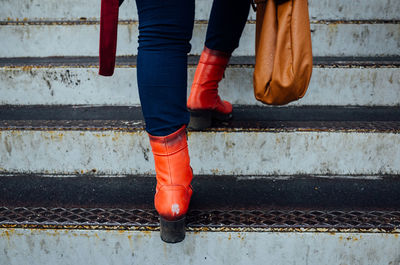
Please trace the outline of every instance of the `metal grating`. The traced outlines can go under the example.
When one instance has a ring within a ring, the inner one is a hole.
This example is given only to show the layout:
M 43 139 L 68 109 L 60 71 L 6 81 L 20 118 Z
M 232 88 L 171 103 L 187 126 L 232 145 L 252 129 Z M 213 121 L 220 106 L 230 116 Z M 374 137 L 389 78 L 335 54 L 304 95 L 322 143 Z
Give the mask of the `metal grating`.
M 383 232 L 400 233 L 400 211 L 350 211 L 332 210 L 328 211 L 320 210 L 267 210 L 263 211 L 257 210 L 190 210 L 187 216 L 187 224 L 188 230 L 197 231 L 285 231 L 347 232 L 351 231 L 364 232 Z M 18 207 L 14 208 L 8 207 L 0 207 L 0 228 L 43 228 L 66 229 L 109 229 L 132 230 L 159 230 L 158 213 L 153 209 L 121 209 L 115 208 L 111 209 L 95 208 L 70 208 Z
M 253 131 L 257 132 L 262 131 L 321 131 L 336 132 L 340 131 L 347 132 L 391 132 L 396 133 L 400 132 L 400 121 L 232 121 L 225 124 L 214 124 L 212 128 L 206 130 L 209 131 L 225 131 L 246 132 Z M 72 131 L 105 131 L 109 130 L 118 131 L 136 131 L 143 130 L 144 126 L 144 122 L 140 120 L 133 121 L 113 120 L 0 120 L 0 130 L 33 130 L 42 131 L 49 130 Z
M 98 57 L 78 56 L 63 56 L 61 57 L 24 57 L 0 58 L 0 67 L 22 67 L 26 66 L 41 67 L 55 67 L 59 66 L 78 67 L 98 67 Z M 314 56 L 313 61 L 314 67 L 395 67 L 400 66 L 400 57 L 398 56 L 361 57 L 347 57 L 343 56 L 337 57 Z M 228 67 L 243 66 L 253 67 L 255 63 L 255 56 L 232 56 Z M 137 56 L 117 56 L 116 61 L 116 67 L 135 67 L 137 63 Z M 192 55 L 188 55 L 188 62 L 189 66 L 193 65 L 197 65 L 200 56 Z M 382 24 L 380 23 L 400 24 L 400 21 L 392 20 L 380 20 L 372 22 Z M 0 25 L 4 24 L 33 23 L 44 23 L 42 22 L 38 22 L 2 21 Z M 362 20 L 360 21 L 351 21 L 354 23 L 366 23 Z M 318 21 L 321 23 L 329 23 L 329 21 Z M 78 22 L 87 24 L 88 20 L 84 22 Z

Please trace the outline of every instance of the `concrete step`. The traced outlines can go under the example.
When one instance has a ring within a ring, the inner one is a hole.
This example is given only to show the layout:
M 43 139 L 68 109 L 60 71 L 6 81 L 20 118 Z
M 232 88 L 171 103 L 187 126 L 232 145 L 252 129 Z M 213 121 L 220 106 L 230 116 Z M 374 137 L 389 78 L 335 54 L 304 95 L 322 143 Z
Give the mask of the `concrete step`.
M 71 23 L 39 22 L 5 22 L 0 27 L 0 46 L 4 48 L 0 50 L 0 57 L 36 57 L 59 56 L 98 56 L 99 26 L 98 22 L 75 22 Z M 400 55 L 400 24 L 395 22 L 385 23 L 352 23 L 340 22 L 322 23 L 318 22 L 311 25 L 314 56 L 387 56 Z M 119 40 L 117 54 L 121 56 L 137 54 L 137 46 L 138 26 L 137 22 L 121 22 L 119 26 L 118 35 Z M 241 39 L 240 46 L 233 54 L 239 56 L 254 56 L 255 23 L 248 23 L 245 28 Z M 199 55 L 204 47 L 204 41 L 207 24 L 197 22 L 194 27 L 191 55 Z
M 373 265 L 398 264 L 398 254 L 400 250 L 397 233 L 365 233 L 361 232 L 335 233 L 308 233 L 296 232 L 288 233 L 270 232 L 266 233 L 244 232 L 186 232 L 186 238 L 182 243 L 174 244 L 166 244 L 161 242 L 158 232 L 146 231 L 112 230 L 58 229 L 18 229 L 6 228 L 0 230 L 0 248 L 6 253 L 0 257 L 2 264 L 18 265 L 23 264 L 28 259 L 32 265 L 73 264 L 81 264 L 83 259 L 87 265 L 98 265 L 117 264 L 121 265 L 140 264 L 234 264 L 244 265 L 251 264 L 259 265 L 270 264 L 283 265 L 293 263 L 304 265 L 336 264 Z
M 294 260 L 299 264 L 334 264 L 338 261 L 354 264 L 395 264 L 399 249 L 398 238 L 400 231 L 400 198 L 399 194 L 400 178 L 385 177 L 378 179 L 345 178 L 341 179 L 319 178 L 306 176 L 282 179 L 253 179 L 236 176 L 195 176 L 193 186 L 195 191 L 187 218 L 187 231 L 185 240 L 177 245 L 164 244 L 159 238 L 159 225 L 158 216 L 152 205 L 155 183 L 154 178 L 139 176 L 129 176 L 114 178 L 99 178 L 76 176 L 66 178 L 46 177 L 39 175 L 1 175 L 0 180 L 3 191 L 0 195 L 0 247 L 4 254 L 0 256 L 1 264 L 21 264 L 28 259 L 33 261 L 29 264 L 68 264 L 86 259 L 92 264 L 156 264 L 159 259 L 165 264 L 261 264 L 272 260 L 274 264 L 287 264 Z
M 189 131 L 189 142 L 192 167 L 196 175 L 243 175 L 247 176 L 312 175 L 351 176 L 357 175 L 375 177 L 382 175 L 400 175 L 400 121 L 399 108 L 324 108 L 249 108 L 236 106 L 234 121 L 227 124 L 215 124 L 213 128 L 205 131 Z M 7 107 L 3 107 L 5 115 L 0 122 L 0 149 L 6 151 L 0 153 L 0 171 L 4 173 L 89 174 L 117 175 L 124 174 L 150 175 L 154 173 L 153 159 L 146 134 L 143 130 L 143 123 L 139 118 L 138 110 L 134 108 L 123 109 L 123 116 L 119 109 L 107 108 L 109 114 L 103 118 L 96 112 L 96 108 L 75 107 L 71 106 L 64 117 L 62 108 L 51 111 L 47 108 L 31 109 L 16 107 L 7 112 Z M 58 113 L 55 118 L 48 113 Z M 29 113 L 35 113 L 34 117 Z
M 118 57 L 117 62 L 117 67 L 113 77 L 102 77 L 98 75 L 98 57 L 65 57 L 59 58 L 0 58 L 0 105 L 71 105 L 75 104 L 132 106 L 140 104 L 136 79 L 136 57 Z M 400 56 L 396 57 L 348 57 L 315 57 L 313 73 L 308 91 L 304 98 L 290 104 L 295 106 L 314 105 L 341 106 L 400 106 Z M 254 61 L 254 57 L 232 57 L 224 78 L 220 84 L 220 95 L 234 104 L 243 105 L 263 105 L 254 99 L 252 80 Z M 188 79 L 188 92 L 193 78 L 198 57 L 190 56 L 189 60 Z
M 2 0 L 2 7 L 0 11 L 0 21 L 17 20 L 21 21 L 25 20 L 46 21 L 75 20 L 98 20 L 100 12 L 100 2 L 93 0 L 86 1 L 70 0 L 71 1 L 61 0 L 56 3 L 52 1 L 34 0 L 20 0 L 16 2 L 11 0 Z M 309 6 L 310 18 L 313 20 L 400 20 L 400 5 L 398 1 L 389 1 L 391 0 L 377 1 L 371 0 L 357 1 L 335 0 L 336 1 L 322 0 L 309 0 Z M 125 0 L 123 6 L 120 10 L 120 20 L 137 20 L 137 14 L 135 0 Z M 196 20 L 208 20 L 210 11 L 212 4 L 212 0 L 196 0 Z M 255 13 L 251 10 L 249 20 L 255 20 Z

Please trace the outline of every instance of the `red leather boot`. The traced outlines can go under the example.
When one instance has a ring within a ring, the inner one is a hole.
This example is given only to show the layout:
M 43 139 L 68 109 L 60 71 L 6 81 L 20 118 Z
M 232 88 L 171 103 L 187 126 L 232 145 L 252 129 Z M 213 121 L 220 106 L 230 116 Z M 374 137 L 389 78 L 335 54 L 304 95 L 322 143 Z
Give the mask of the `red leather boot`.
M 179 130 L 167 136 L 163 137 L 153 136 L 149 134 L 151 148 L 154 156 L 157 184 L 155 197 L 154 201 L 156 209 L 160 216 L 160 231 L 161 239 L 168 243 L 174 243 L 182 241 L 185 236 L 185 216 L 187 212 L 192 193 L 192 189 L 190 184 L 192 179 L 192 171 L 190 164 L 186 134 L 186 126 L 182 126 Z
M 229 120 L 232 116 L 232 105 L 227 101 L 222 101 L 218 94 L 218 84 L 222 79 L 230 57 L 230 55 L 220 51 L 212 50 L 206 47 L 205 47 L 200 57 L 200 60 L 195 73 L 194 79 L 188 101 L 187 106 L 191 114 L 191 119 L 189 127 L 195 129 L 202 129 L 210 127 L 213 119 L 222 120 Z

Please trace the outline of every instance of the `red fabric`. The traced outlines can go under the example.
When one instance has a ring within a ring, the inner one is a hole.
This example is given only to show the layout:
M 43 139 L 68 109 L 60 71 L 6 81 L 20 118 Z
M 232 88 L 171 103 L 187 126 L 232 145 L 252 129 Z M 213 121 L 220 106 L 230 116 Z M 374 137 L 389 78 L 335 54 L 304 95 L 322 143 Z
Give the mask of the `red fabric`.
M 109 76 L 113 75 L 114 71 L 116 54 L 117 36 L 119 1 L 117 0 L 101 0 L 100 28 L 99 60 L 99 74 L 105 76 Z

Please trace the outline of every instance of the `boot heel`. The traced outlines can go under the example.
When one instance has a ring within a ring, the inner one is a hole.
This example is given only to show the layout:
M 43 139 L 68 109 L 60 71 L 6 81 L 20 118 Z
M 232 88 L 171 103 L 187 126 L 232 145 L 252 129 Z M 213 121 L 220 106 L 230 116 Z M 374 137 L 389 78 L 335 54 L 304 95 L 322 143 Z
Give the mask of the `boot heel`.
M 177 243 L 183 241 L 185 237 L 185 217 L 179 220 L 173 221 L 169 221 L 165 219 L 160 216 L 160 235 L 162 240 L 167 243 Z
M 191 111 L 190 114 L 190 121 L 188 127 L 188 128 L 196 130 L 200 130 L 205 129 L 211 127 L 212 123 L 212 112 L 210 111 Z

